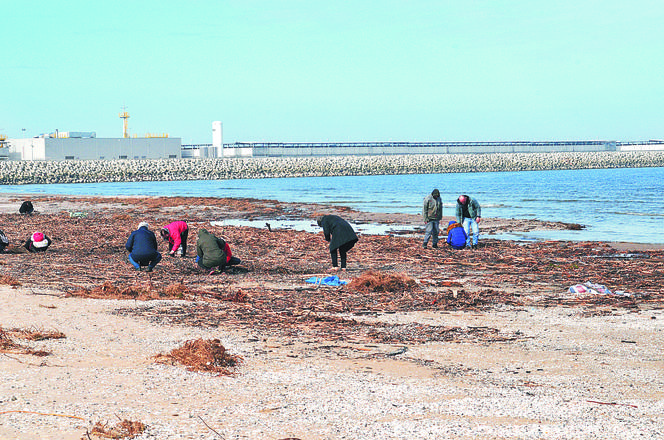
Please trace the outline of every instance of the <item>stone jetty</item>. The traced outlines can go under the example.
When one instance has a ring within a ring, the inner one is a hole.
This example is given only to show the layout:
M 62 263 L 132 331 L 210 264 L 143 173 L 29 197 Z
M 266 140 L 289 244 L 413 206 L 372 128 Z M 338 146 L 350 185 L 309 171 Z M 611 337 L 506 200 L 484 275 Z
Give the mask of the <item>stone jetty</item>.
M 40 184 L 192 180 L 215 180 L 257 178 L 411 174 L 514 171 L 614 168 L 664 167 L 664 151 L 641 151 L 636 152 L 584 152 L 472 154 L 361 156 L 246 158 L 134 160 L 39 161 L 10 161 L 0 162 L 0 184 Z

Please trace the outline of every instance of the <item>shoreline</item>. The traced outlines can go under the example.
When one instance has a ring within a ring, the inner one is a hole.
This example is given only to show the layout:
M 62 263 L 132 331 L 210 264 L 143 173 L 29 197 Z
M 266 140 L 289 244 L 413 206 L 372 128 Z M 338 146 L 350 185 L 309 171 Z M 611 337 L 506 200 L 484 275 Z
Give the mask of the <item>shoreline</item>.
M 377 234 L 382 235 L 422 236 L 424 232 L 421 216 L 414 214 L 359 211 L 343 206 L 334 206 L 311 203 L 282 202 L 274 200 L 235 198 L 212 198 L 181 196 L 172 197 L 156 196 L 113 196 L 107 195 L 85 196 L 79 195 L 0 193 L 0 213 L 15 213 L 23 200 L 37 201 L 40 211 L 45 214 L 67 214 L 79 211 L 95 210 L 106 204 L 116 207 L 129 204 L 137 205 L 143 200 L 150 199 L 159 204 L 159 200 L 172 200 L 178 204 L 190 203 L 199 204 L 204 210 L 206 201 L 213 204 L 220 202 L 227 207 L 217 211 L 219 217 L 209 216 L 209 221 L 216 222 L 224 219 L 235 220 L 244 219 L 262 229 L 266 222 L 272 221 L 271 225 L 279 229 L 279 220 L 287 224 L 294 220 L 312 220 L 311 227 L 315 229 L 314 220 L 319 215 L 329 213 L 339 215 L 356 225 L 372 225 L 385 226 Z M 484 217 L 482 224 L 482 235 L 487 236 L 547 230 L 572 230 L 581 226 L 576 224 L 533 219 L 508 219 Z M 664 249 L 664 243 L 645 243 L 614 241 L 607 241 L 608 244 L 617 250 L 630 251 L 657 250 Z M 537 242 L 543 240 L 518 240 L 509 238 L 498 240 L 512 242 Z M 246 208 L 249 206 L 268 206 L 267 212 L 262 213 L 260 208 Z M 450 216 L 444 216 L 441 225 L 454 219 Z M 369 234 L 375 234 L 369 226 Z M 210 209 L 210 214 L 216 211 Z
M 5 185 L 156 181 L 213 180 L 294 177 L 351 176 L 372 175 L 417 174 L 553 170 L 664 167 L 664 151 L 640 151 L 636 152 L 522 153 L 502 153 L 459 155 L 455 154 L 435 155 L 353 156 L 262 158 L 184 159 L 150 160 L 146 159 L 66 161 L 0 161 L 0 184 Z
M 329 252 L 321 232 L 211 225 L 210 221 L 229 217 L 264 219 L 266 215 L 310 218 L 328 207 L 248 199 L 213 199 L 186 197 L 108 197 L 40 196 L 33 198 L 38 214 L 26 217 L 16 213 L 20 196 L 4 194 L 0 200 L 1 227 L 11 240 L 12 252 L 0 255 L 0 327 L 7 330 L 39 328 L 63 333 L 64 339 L 21 341 L 33 350 L 51 352 L 46 356 L 0 351 L 0 437 L 27 440 L 80 440 L 95 422 L 115 424 L 119 418 L 144 423 L 148 430 L 135 439 L 168 438 L 216 439 L 209 426 L 225 438 L 282 439 L 413 439 L 446 438 L 493 440 L 497 438 L 552 440 L 563 438 L 622 439 L 657 436 L 663 427 L 664 345 L 664 250 L 616 251 L 609 242 L 515 242 L 483 239 L 478 250 L 421 249 L 421 237 L 365 234 L 349 253 L 349 269 L 340 276 L 351 281 L 373 273 L 378 277 L 403 276 L 411 283 L 382 290 L 317 286 L 304 281 L 310 277 L 329 275 Z M 203 228 L 226 238 L 247 271 L 214 276 L 198 270 L 192 258 L 163 258 L 153 273 L 133 271 L 122 248 L 139 221 L 148 221 L 152 230 L 180 217 L 188 219 L 190 248 L 194 248 L 196 230 Z M 219 339 L 226 349 L 244 360 L 229 378 L 189 371 L 184 366 L 157 364 L 153 358 L 196 338 Z M 45 230 L 54 242 L 44 254 L 26 254 L 17 249 L 21 239 L 35 230 Z M 570 294 L 568 286 L 588 281 L 605 284 L 615 295 Z M 339 208 L 338 214 L 361 221 L 401 222 L 407 219 Z

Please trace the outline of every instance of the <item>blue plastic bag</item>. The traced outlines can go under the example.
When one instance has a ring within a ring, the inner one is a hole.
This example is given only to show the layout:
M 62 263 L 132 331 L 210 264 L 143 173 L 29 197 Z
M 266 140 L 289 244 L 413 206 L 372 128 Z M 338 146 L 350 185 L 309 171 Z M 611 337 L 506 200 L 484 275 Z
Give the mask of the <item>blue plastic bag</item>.
M 313 277 L 305 280 L 305 282 L 314 284 L 318 284 L 332 286 L 339 286 L 347 284 L 347 281 L 341 280 L 336 276 L 328 276 L 324 278 Z

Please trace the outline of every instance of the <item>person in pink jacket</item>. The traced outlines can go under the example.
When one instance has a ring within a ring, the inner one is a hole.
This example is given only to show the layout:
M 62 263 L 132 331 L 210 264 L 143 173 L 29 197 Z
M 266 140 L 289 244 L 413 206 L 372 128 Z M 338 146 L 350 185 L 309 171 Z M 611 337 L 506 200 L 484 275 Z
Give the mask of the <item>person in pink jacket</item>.
M 160 234 L 163 239 L 169 243 L 169 255 L 174 256 L 180 246 L 182 247 L 182 257 L 186 256 L 188 231 L 188 226 L 186 222 L 182 221 L 175 221 L 163 227 Z

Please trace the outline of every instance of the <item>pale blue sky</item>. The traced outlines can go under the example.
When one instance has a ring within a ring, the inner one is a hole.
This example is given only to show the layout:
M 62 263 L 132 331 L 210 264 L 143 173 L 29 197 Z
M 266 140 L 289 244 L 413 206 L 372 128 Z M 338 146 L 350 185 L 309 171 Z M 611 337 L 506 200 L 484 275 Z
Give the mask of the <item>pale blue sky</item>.
M 640 140 L 664 138 L 664 2 L 660 0 L 593 1 L 479 0 L 448 1 L 394 0 L 318 1 L 314 0 L 116 1 L 57 1 L 28 2 L 0 1 L 2 28 L 0 39 L 0 134 L 16 138 L 55 131 L 96 131 L 98 137 L 121 137 L 123 124 L 117 114 L 127 105 L 130 134 L 163 133 L 182 138 L 183 143 L 211 143 L 211 121 L 223 121 L 225 142 L 248 141 L 302 142 L 568 140 Z

